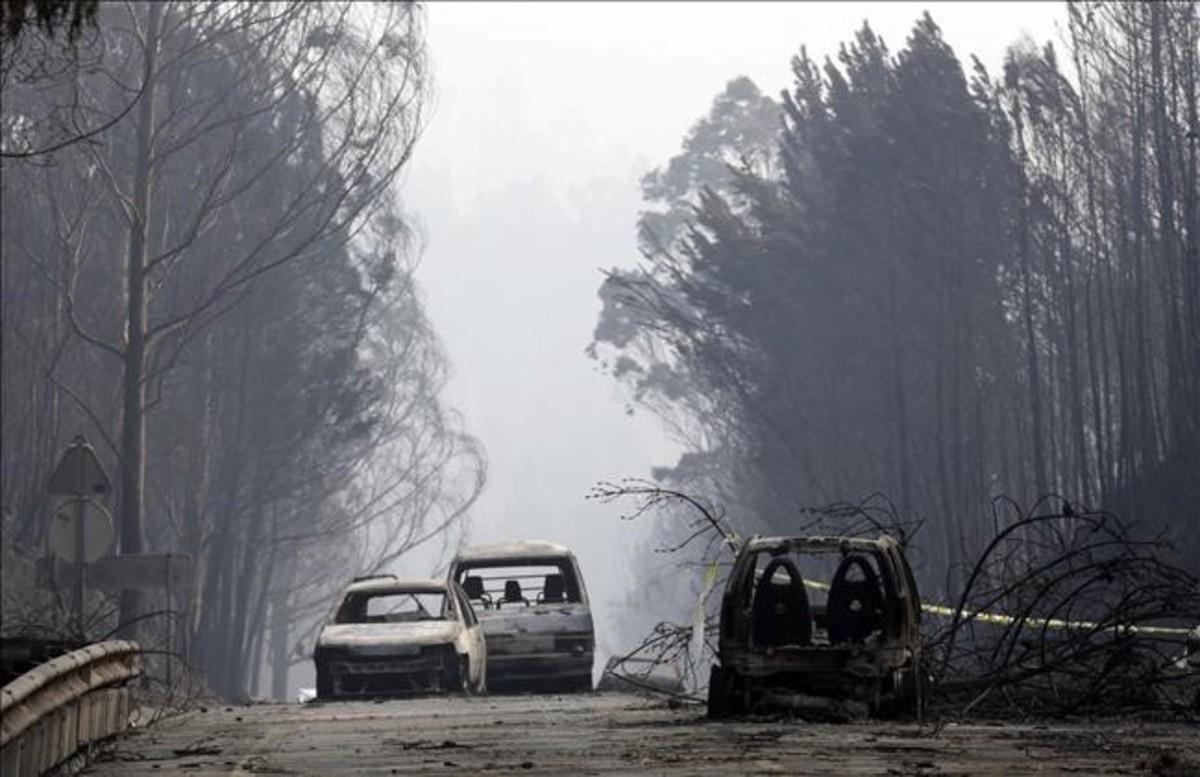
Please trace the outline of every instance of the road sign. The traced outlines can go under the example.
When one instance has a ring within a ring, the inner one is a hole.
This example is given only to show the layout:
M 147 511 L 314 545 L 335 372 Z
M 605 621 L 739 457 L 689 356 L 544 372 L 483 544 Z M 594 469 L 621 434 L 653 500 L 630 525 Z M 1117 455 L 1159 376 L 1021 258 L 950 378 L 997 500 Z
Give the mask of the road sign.
M 108 554 L 112 548 L 115 534 L 111 518 L 103 506 L 86 499 L 74 499 L 61 504 L 51 519 L 47 534 L 48 547 L 51 553 L 67 562 L 79 561 L 80 549 L 76 546 L 81 543 L 83 560 L 90 563 Z M 82 520 L 82 543 L 79 542 L 78 529 Z
M 52 516 L 49 533 L 51 550 L 61 557 L 82 562 L 102 556 L 111 547 L 114 536 L 111 520 L 98 504 L 87 500 L 87 496 L 105 497 L 111 492 L 111 485 L 92 448 L 82 435 L 77 435 L 64 453 L 47 482 L 47 490 L 50 494 L 76 497 Z M 84 639 L 85 564 L 81 564 L 75 592 L 77 637 Z
M 107 496 L 111 490 L 111 485 L 91 445 L 81 435 L 76 437 L 61 457 L 47 484 L 47 491 L 53 495 L 76 496 L 92 495 L 97 496 Z

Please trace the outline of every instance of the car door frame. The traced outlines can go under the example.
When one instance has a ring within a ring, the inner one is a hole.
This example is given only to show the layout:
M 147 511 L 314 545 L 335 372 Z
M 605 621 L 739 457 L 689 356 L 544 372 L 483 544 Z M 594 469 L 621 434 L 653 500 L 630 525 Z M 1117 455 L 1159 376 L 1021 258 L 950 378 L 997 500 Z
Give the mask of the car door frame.
M 486 644 L 482 628 L 466 594 L 458 583 L 450 579 L 449 588 L 452 593 L 459 616 L 469 641 L 474 648 L 473 654 L 469 661 L 470 684 L 481 692 L 486 691 L 486 671 L 487 655 Z

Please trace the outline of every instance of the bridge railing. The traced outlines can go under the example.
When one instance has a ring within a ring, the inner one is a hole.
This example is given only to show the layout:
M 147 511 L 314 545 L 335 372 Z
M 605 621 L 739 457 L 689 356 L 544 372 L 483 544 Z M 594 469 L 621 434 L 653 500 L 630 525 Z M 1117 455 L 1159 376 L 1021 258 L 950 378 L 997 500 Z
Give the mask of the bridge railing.
M 92 644 L 40 664 L 0 689 L 0 773 L 7 777 L 38 775 L 62 762 L 87 745 L 126 730 L 130 708 L 129 691 L 125 684 L 140 674 L 139 645 L 130 641 L 116 640 Z

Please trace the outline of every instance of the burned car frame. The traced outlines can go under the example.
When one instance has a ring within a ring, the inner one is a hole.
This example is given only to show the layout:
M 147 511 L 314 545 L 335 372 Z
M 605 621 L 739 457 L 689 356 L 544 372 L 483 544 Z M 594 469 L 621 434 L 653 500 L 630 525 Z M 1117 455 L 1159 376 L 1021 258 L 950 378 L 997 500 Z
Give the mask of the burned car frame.
M 483 632 L 462 589 L 451 581 L 427 579 L 401 580 L 390 574 L 356 579 L 347 589 L 334 616 L 321 631 L 314 654 L 318 700 L 377 697 L 442 692 L 483 693 L 486 689 L 487 657 Z
M 571 692 L 591 690 L 595 636 L 587 593 L 575 555 L 563 545 L 540 541 L 519 541 L 465 549 L 452 563 L 448 572 L 449 581 L 460 584 L 475 608 L 487 640 L 489 656 L 489 684 L 492 691 L 530 691 Z
M 920 712 L 922 697 L 920 618 L 920 599 L 912 573 L 899 542 L 887 535 L 874 539 L 835 537 L 754 537 L 741 547 L 728 578 L 720 609 L 718 664 L 712 667 L 708 695 L 708 716 L 718 718 L 765 708 L 787 708 L 804 716 L 838 719 Z M 816 575 L 833 570 L 826 584 Z

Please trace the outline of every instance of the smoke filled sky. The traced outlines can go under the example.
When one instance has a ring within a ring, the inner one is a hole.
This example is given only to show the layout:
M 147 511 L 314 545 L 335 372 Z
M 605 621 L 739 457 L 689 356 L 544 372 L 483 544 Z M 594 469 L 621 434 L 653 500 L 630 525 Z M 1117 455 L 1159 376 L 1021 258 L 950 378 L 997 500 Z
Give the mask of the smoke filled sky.
M 627 414 L 628 398 L 585 354 L 599 310 L 600 269 L 634 264 L 640 176 L 677 154 L 683 136 L 729 79 L 746 74 L 773 97 L 790 85 L 789 61 L 804 45 L 817 60 L 833 54 L 867 20 L 893 53 L 901 48 L 915 21 L 927 6 L 967 69 L 975 53 L 996 77 L 1006 47 L 1026 34 L 1039 44 L 1059 40 L 1066 12 L 1062 3 L 804 3 L 431 3 L 428 9 L 428 42 L 435 82 L 432 113 L 405 182 L 406 205 L 421 223 L 427 246 L 419 275 L 430 315 L 454 368 L 444 399 L 464 414 L 467 428 L 487 447 L 490 483 L 473 513 L 472 543 L 521 537 L 563 541 L 578 552 L 597 612 L 601 651 L 619 648 L 614 607 L 627 595 L 624 553 L 645 535 L 618 521 L 619 508 L 585 502 L 583 496 L 596 480 L 648 475 L 652 466 L 672 464 L 678 452 L 658 421 L 646 413 Z

